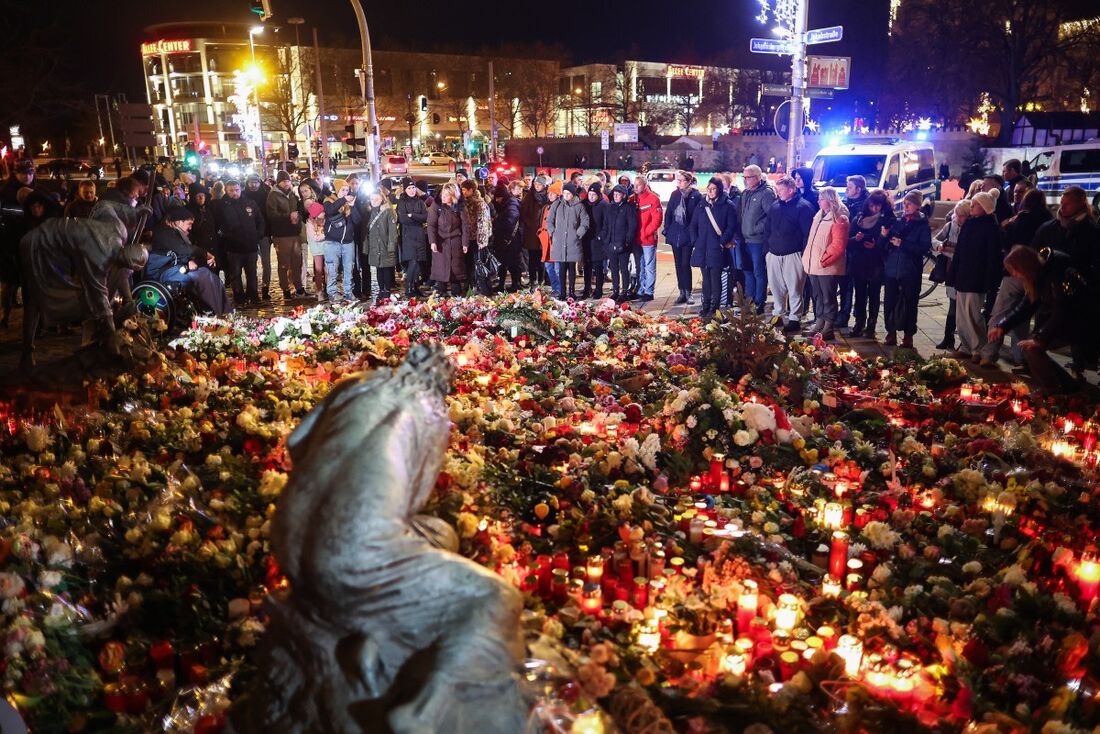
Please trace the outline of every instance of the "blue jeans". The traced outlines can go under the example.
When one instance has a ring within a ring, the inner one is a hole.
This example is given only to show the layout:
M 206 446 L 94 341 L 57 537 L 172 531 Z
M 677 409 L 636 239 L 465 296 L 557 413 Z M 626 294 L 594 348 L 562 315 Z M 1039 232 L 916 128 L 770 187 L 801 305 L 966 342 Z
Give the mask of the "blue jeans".
M 767 267 L 765 257 L 765 247 L 763 243 L 747 243 L 746 246 L 748 250 L 752 265 L 752 272 L 745 271 L 746 289 L 748 294 L 752 299 L 756 306 L 758 313 L 763 313 L 763 307 L 766 299 L 768 282 L 767 275 Z
M 555 293 L 559 292 L 560 288 L 560 279 L 559 270 L 560 264 L 556 262 L 546 262 L 544 265 L 551 290 Z
M 656 276 L 656 246 L 642 246 L 642 248 L 639 294 L 654 296 L 654 291 Z
M 331 301 L 337 300 L 337 279 L 338 269 L 342 263 L 343 275 L 343 299 L 349 301 L 353 300 L 352 285 L 352 275 L 354 267 L 355 253 L 355 242 L 343 243 L 324 241 L 324 256 L 327 281 L 326 293 Z

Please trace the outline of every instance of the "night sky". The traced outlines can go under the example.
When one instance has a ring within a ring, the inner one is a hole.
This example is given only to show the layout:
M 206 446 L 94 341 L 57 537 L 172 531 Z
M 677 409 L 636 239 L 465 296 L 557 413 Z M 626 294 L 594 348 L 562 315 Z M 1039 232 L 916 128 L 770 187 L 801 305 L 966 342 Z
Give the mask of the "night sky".
M 771 36 L 770 29 L 754 20 L 759 8 L 758 0 L 725 0 L 716 3 L 697 0 L 574 3 L 470 2 L 427 0 L 417 3 L 387 1 L 364 3 L 375 47 L 390 50 L 465 50 L 472 53 L 484 47 L 539 42 L 562 46 L 571 62 L 620 61 L 626 58 L 781 69 L 790 67 L 786 58 L 748 54 L 750 36 Z M 144 96 L 138 48 L 147 25 L 176 21 L 217 19 L 249 21 L 248 0 L 147 0 L 138 3 L 119 0 L 56 0 L 43 5 L 43 21 L 50 23 L 60 64 L 73 88 L 89 96 L 96 92 L 125 92 L 134 102 Z M 810 26 L 845 25 L 845 41 L 817 47 L 823 54 L 853 56 L 853 86 L 862 96 L 872 94 L 879 75 L 871 71 L 885 60 L 887 0 L 812 0 Z M 306 19 L 305 31 L 317 24 L 323 45 L 358 46 L 358 35 L 354 14 L 347 0 L 271 0 L 275 24 L 295 15 Z

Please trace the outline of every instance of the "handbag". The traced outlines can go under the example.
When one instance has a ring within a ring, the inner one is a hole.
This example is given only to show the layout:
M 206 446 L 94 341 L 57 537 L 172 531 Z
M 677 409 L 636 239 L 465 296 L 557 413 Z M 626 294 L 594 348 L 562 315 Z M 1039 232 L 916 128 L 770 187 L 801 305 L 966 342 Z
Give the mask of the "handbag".
M 489 248 L 480 248 L 474 270 L 475 283 L 479 292 L 483 295 L 491 295 L 494 291 L 494 284 L 500 272 L 501 264 L 499 260 Z
M 947 281 L 948 269 L 951 259 L 946 254 L 940 253 L 936 257 L 932 271 L 929 275 L 929 279 L 932 283 L 941 284 Z

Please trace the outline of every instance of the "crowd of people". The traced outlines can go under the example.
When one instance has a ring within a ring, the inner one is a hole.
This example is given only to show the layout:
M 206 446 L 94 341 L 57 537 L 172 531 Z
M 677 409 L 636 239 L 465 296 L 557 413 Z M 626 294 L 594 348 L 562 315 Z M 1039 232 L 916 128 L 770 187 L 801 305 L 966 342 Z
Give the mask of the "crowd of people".
M 539 175 L 509 180 L 492 172 L 480 184 L 461 168 L 438 190 L 411 178 L 385 179 L 375 188 L 355 174 L 329 181 L 318 174 L 298 180 L 283 170 L 270 179 L 205 180 L 183 170 L 170 181 L 146 168 L 112 183 L 108 196 L 151 205 L 146 227 L 149 259 L 143 276 L 183 285 L 203 309 L 218 314 L 270 300 L 273 267 L 285 301 L 308 298 L 333 303 L 421 296 L 429 292 L 450 296 L 548 286 L 561 299 L 609 298 L 643 303 L 654 298 L 657 245 L 662 236 L 673 252 L 679 305 L 694 306 L 697 282 L 702 318 L 740 302 L 772 315 L 785 332 L 876 340 L 881 312 L 885 346 L 912 347 L 927 256 L 938 256 L 932 278 L 946 284 L 950 301 L 944 339 L 938 346 L 986 367 L 996 366 L 1005 336 L 1010 338 L 1015 371 L 1032 373 L 1049 391 L 1071 389 L 1073 378 L 1049 358 L 1049 350 L 1070 346 L 1076 372 L 1096 367 L 1092 285 L 1100 281 L 1100 236 L 1082 189 L 1067 188 L 1057 216 L 1051 216 L 1043 194 L 1021 175 L 1018 161 L 1007 161 L 1002 172 L 976 180 L 934 237 L 930 227 L 928 204 L 917 191 L 906 194 L 897 209 L 885 190 L 869 190 L 863 176 L 849 176 L 845 190 L 815 187 L 810 168 L 768 177 L 757 164 L 744 167 L 740 189 L 733 175 L 719 172 L 703 184 L 689 171 L 678 171 L 675 189 L 664 207 L 643 176 L 575 172 L 565 181 Z M 18 162 L 0 190 L 0 204 L 23 211 L 22 227 L 7 229 L 0 259 L 0 324 L 6 323 L 20 282 L 11 241 L 50 216 L 87 217 L 98 199 L 94 183 L 80 182 L 71 201 L 58 201 L 35 186 L 33 164 Z

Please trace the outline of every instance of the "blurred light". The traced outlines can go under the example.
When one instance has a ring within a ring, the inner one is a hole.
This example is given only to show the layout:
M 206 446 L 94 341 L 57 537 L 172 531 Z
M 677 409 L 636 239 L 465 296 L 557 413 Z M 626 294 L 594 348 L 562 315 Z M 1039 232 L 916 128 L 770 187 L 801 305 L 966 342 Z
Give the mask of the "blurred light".
M 837 136 L 833 136 L 828 139 L 828 145 L 833 146 L 839 146 L 842 142 L 841 138 Z
M 773 34 L 777 36 L 785 38 L 793 36 L 793 34 L 791 30 L 781 26 L 778 26 L 772 29 Z
M 928 131 L 924 130 L 919 130 L 916 135 L 916 140 L 921 141 L 927 141 L 929 137 Z
M 264 26 L 260 25 L 256 25 L 250 29 L 250 34 L 257 35 L 261 35 L 264 31 Z

